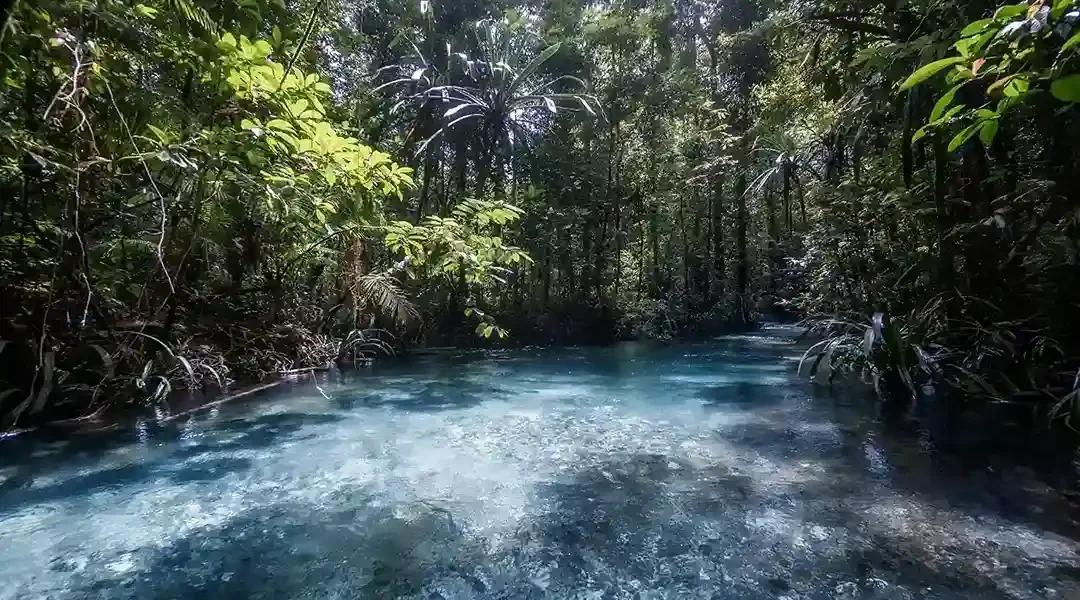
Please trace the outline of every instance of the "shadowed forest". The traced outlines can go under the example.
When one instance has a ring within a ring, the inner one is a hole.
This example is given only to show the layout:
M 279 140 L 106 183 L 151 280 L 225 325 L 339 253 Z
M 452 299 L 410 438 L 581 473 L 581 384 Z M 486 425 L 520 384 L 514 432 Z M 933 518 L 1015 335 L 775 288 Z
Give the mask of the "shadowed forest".
M 1004 4 L 976 1 L 599 0 L 0 0 L 0 426 L 9 428 L 135 406 L 154 407 L 177 391 L 257 382 L 292 371 L 434 346 L 560 345 L 703 336 L 753 328 L 763 320 L 805 320 L 813 338 L 799 369 L 823 383 L 850 376 L 870 382 L 884 399 L 904 404 L 934 396 L 965 405 L 1004 404 L 1069 427 L 1080 406 L 1080 173 L 1079 162 L 1080 12 L 1073 0 Z

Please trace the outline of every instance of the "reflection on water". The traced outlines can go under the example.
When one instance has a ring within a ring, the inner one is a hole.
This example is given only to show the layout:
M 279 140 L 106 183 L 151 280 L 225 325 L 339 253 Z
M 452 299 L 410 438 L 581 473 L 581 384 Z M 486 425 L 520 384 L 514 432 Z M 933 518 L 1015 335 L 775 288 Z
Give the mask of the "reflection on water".
M 1015 461 L 1016 450 L 955 441 L 980 434 L 929 418 L 920 425 L 888 425 L 861 396 L 822 395 L 794 377 L 791 359 L 798 353 L 784 329 L 706 343 L 664 347 L 629 344 L 606 349 L 564 349 L 431 357 L 322 383 L 330 399 L 305 386 L 163 427 L 147 424 L 108 436 L 59 440 L 16 438 L 0 447 L 0 598 L 694 598 L 747 599 L 1080 598 L 1077 535 L 1063 484 L 1074 475 L 1067 462 L 1046 470 L 1046 460 Z

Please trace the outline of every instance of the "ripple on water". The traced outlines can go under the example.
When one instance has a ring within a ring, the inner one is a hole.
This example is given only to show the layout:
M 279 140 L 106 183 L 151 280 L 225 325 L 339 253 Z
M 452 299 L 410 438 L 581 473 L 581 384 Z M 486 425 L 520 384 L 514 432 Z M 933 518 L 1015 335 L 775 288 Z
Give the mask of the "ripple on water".
M 935 456 L 910 437 L 896 437 L 861 411 L 813 393 L 782 367 L 793 350 L 786 335 L 748 335 L 704 344 L 663 348 L 530 350 L 485 361 L 440 356 L 410 364 L 381 366 L 362 376 L 322 384 L 331 399 L 305 388 L 128 438 L 76 445 L 33 443 L 0 463 L 0 598 L 335 598 L 1074 598 L 1077 544 L 1046 521 L 1023 519 L 981 499 L 995 480 L 939 477 Z

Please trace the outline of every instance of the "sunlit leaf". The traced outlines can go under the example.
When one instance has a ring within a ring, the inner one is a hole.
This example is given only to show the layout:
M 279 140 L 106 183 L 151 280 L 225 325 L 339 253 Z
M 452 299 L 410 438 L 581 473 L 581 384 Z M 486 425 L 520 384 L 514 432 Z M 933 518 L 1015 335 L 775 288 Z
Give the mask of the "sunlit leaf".
M 1056 98 L 1065 102 L 1080 102 L 1080 74 L 1073 74 L 1058 79 L 1052 82 L 1050 89 L 1052 95 Z
M 1025 15 L 1029 9 L 1029 4 L 1025 2 L 1001 7 L 994 13 L 994 20 L 999 22 L 1008 21 L 1022 15 Z
M 288 111 L 294 116 L 298 116 L 304 112 L 308 107 L 310 103 L 305 99 L 301 98 L 293 102 L 288 105 Z
M 961 36 L 966 37 L 972 36 L 980 32 L 993 23 L 993 19 L 981 19 L 971 23 L 961 30 Z
M 1016 97 L 1026 93 L 1029 89 L 1029 83 L 1027 79 L 1020 77 L 1015 77 L 1004 86 L 1003 93 L 1008 97 Z
M 217 43 L 217 48 L 224 50 L 231 50 L 236 48 L 237 43 L 236 38 L 232 35 L 234 34 L 226 32 L 228 33 L 223 34 Z
M 900 87 L 900 91 L 905 91 L 927 80 L 948 67 L 961 63 L 966 60 L 962 57 L 951 57 L 927 64 L 920 68 L 910 75 Z
M 292 134 L 296 134 L 294 127 L 289 122 L 282 119 L 272 119 L 266 123 L 266 127 L 272 129 L 279 131 L 287 132 Z
M 950 106 L 954 100 L 957 93 L 967 82 L 965 81 L 953 87 L 940 98 L 935 104 L 930 114 L 929 118 L 931 122 L 938 120 Z
M 1058 21 L 1065 15 L 1066 11 L 1075 4 L 1075 0 L 1053 0 L 1053 4 L 1051 12 L 1051 17 L 1054 21 Z
M 998 131 L 999 123 L 998 119 L 994 119 L 985 121 L 979 131 L 979 135 L 980 139 L 985 146 L 990 146 L 993 142 Z
M 1070 37 L 1062 46 L 1060 52 L 1062 55 L 1071 49 L 1080 42 L 1080 31 Z
M 956 150 L 964 144 L 979 131 L 984 122 L 980 121 L 966 127 L 957 134 L 949 143 L 947 148 L 950 153 Z

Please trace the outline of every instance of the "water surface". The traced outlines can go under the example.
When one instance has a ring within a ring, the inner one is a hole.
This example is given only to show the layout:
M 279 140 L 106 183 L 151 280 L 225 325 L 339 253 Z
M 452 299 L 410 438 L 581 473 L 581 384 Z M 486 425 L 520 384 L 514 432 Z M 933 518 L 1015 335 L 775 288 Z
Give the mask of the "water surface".
M 146 423 L 121 434 L 54 441 L 24 438 L 0 444 L 0 599 L 67 598 L 690 598 L 747 599 L 1080 598 L 1078 551 L 1068 497 L 1035 470 L 979 450 L 973 463 L 969 445 L 956 446 L 930 425 L 888 427 L 862 398 L 823 394 L 795 378 L 790 332 L 775 330 L 703 343 L 658 348 L 632 344 L 603 349 L 526 350 L 498 354 L 429 357 L 322 382 L 322 391 L 306 385 L 160 427 Z

